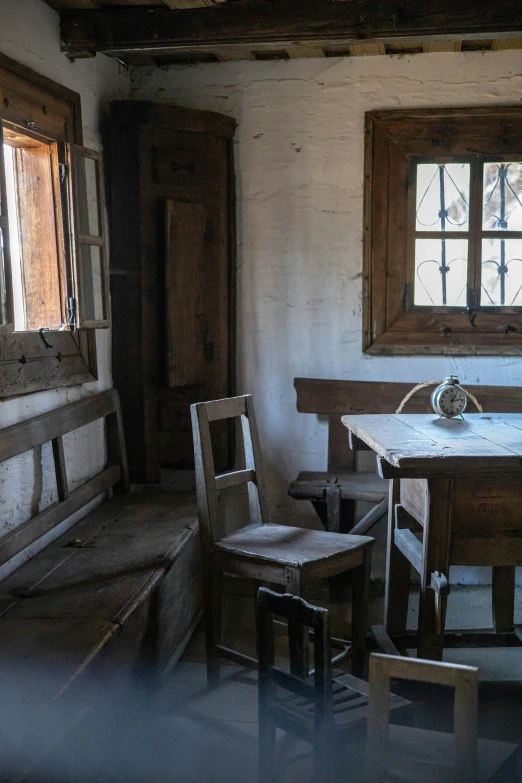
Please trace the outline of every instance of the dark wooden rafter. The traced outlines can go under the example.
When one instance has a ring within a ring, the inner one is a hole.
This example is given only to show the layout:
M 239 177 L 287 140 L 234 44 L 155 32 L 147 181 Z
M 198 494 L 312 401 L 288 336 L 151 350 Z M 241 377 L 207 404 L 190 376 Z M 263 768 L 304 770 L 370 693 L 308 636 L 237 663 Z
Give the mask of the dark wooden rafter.
M 289 49 L 303 45 L 320 48 L 338 44 L 385 44 L 389 43 L 522 38 L 522 5 L 517 6 L 510 0 L 462 0 L 457 4 L 452 0 L 430 0 L 429 4 L 411 0 L 402 0 L 400 7 L 389 0 L 282 0 L 276 3 L 269 0 L 235 0 L 205 8 L 184 11 L 158 7 L 116 7 L 97 10 L 64 10 L 61 16 L 62 51 L 71 58 L 91 56 L 98 52 L 116 56 L 143 52 L 158 56 L 186 52 L 210 53 L 226 47 L 228 51 L 240 51 Z

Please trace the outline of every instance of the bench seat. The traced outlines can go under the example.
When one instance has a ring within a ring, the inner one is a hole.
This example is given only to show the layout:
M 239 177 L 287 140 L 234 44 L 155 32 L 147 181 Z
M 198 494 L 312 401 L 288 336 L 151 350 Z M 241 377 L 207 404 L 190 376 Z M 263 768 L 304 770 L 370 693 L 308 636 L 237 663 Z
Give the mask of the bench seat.
M 341 492 L 341 498 L 345 500 L 357 500 L 377 503 L 385 499 L 388 495 L 388 481 L 380 478 L 375 472 L 316 472 L 302 471 L 289 486 L 289 495 L 295 499 L 320 500 L 324 499 L 325 491 L 328 487 L 339 487 Z
M 167 670 L 187 642 L 201 612 L 198 525 L 194 496 L 169 492 L 153 491 L 116 497 L 100 506 L 0 584 L 0 680 L 9 675 L 11 665 L 24 666 L 30 674 L 34 660 L 46 675 L 43 679 L 35 673 L 32 694 L 46 700 L 61 697 L 82 675 L 108 663 L 116 669 L 146 663 L 149 671 L 158 675 Z

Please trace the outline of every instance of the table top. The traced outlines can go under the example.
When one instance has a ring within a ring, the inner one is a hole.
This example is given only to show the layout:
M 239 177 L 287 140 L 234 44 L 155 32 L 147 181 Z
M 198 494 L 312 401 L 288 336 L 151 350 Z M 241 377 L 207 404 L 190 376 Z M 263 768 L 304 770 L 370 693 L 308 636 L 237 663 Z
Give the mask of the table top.
M 512 472 L 522 471 L 522 413 L 476 413 L 453 419 L 440 418 L 433 414 L 383 414 L 347 415 L 342 417 L 343 424 L 355 435 L 392 466 L 406 472 L 422 474 L 473 472 L 479 470 L 501 472 L 505 470 Z

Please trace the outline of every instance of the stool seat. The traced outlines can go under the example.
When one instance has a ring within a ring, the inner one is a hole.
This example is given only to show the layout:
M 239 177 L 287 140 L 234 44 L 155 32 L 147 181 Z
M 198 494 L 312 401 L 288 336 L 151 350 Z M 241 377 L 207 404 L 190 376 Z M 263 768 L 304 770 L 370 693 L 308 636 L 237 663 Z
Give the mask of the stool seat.
M 215 544 L 216 549 L 232 554 L 236 554 L 250 558 L 258 558 L 265 561 L 277 561 L 292 567 L 301 568 L 310 565 L 348 556 L 352 553 L 370 546 L 375 539 L 365 536 L 341 536 L 337 534 L 277 524 L 264 524 L 260 525 L 249 525 L 228 536 Z

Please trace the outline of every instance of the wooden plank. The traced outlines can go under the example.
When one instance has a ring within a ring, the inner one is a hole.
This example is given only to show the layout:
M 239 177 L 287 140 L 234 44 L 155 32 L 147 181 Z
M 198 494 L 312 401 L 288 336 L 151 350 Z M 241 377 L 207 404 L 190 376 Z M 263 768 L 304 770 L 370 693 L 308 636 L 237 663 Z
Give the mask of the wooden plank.
M 171 493 L 165 493 L 165 497 L 146 496 L 131 504 L 108 526 L 99 530 L 91 540 L 92 546 L 74 547 L 72 556 L 62 561 L 61 549 L 75 536 L 74 529 L 63 536 L 58 543 L 52 545 L 55 557 L 60 566 L 50 571 L 34 588 L 27 591 L 23 600 L 9 611 L 8 618 L 53 618 L 74 617 L 80 619 L 100 619 L 124 625 L 181 555 L 197 527 L 193 496 L 180 503 Z
M 26 361 L 23 352 L 16 361 L 0 361 L 0 398 L 9 398 L 35 391 L 41 391 L 58 387 L 76 386 L 96 380 L 91 371 L 90 366 L 86 361 L 83 355 L 79 352 L 68 356 L 56 354 L 56 356 L 41 357 Z M 36 333 L 36 339 L 41 342 L 40 336 Z M 53 339 L 50 334 L 47 339 Z
M 407 529 L 395 529 L 394 536 L 395 545 L 420 575 L 422 573 L 423 561 L 422 542 L 417 538 L 413 532 Z
M 376 474 L 368 471 L 349 473 L 308 472 L 303 470 L 289 487 L 289 495 L 296 499 L 319 500 L 325 498 L 325 491 L 331 486 L 339 486 L 341 493 L 341 497 L 348 500 L 352 499 L 378 503 L 388 496 L 388 483 L 379 478 Z
M 222 62 L 238 61 L 245 60 L 250 60 L 252 61 L 256 59 L 254 54 L 252 52 L 245 50 L 238 50 L 240 51 L 224 49 L 219 49 L 215 54 L 218 59 Z
M 386 631 L 391 635 L 402 633 L 406 630 L 409 596 L 411 569 L 410 563 L 395 543 L 395 530 L 396 526 L 395 511 L 400 499 L 400 481 L 395 479 L 390 482 L 389 497 L 386 568 L 384 614 Z
M 365 535 L 387 514 L 389 502 L 387 497 L 383 500 L 372 509 L 350 530 L 350 535 Z
M 456 565 L 483 566 L 522 566 L 522 542 L 519 538 L 507 535 L 503 537 L 491 537 L 464 538 L 452 537 L 450 552 L 450 562 Z
M 249 469 L 247 470 L 240 470 L 229 473 L 216 475 L 215 479 L 216 483 L 216 488 L 218 491 L 252 481 L 252 482 L 256 482 L 256 474 L 254 470 Z
M 423 43 L 423 51 L 426 53 L 454 52 L 458 52 L 461 50 L 462 42 L 458 40 L 448 41 L 436 41 L 434 40 Z
M 355 471 L 355 453 L 350 449 L 346 431 L 339 416 L 330 416 L 328 424 L 328 454 L 327 463 L 328 471 Z
M 324 58 L 325 54 L 323 50 L 319 47 L 309 47 L 304 46 L 300 47 L 292 47 L 286 49 L 287 53 L 290 58 Z
M 408 471 L 417 469 L 425 471 L 425 475 L 437 472 L 480 470 L 519 470 L 522 466 L 520 456 L 502 445 L 496 444 L 472 432 L 468 423 L 481 414 L 466 414 L 466 419 L 435 419 L 433 415 L 400 414 L 396 415 L 343 416 L 343 423 L 393 467 Z M 522 415 L 513 419 L 522 424 Z
M 404 0 L 400 15 L 384 0 L 364 0 L 355 5 L 342 3 L 318 3 L 313 0 L 288 0 L 283 4 L 260 4 L 254 0 L 246 0 L 240 3 L 233 2 L 190 12 L 159 10 L 152 14 L 145 8 L 106 9 L 102 11 L 66 10 L 62 13 L 61 41 L 63 51 L 72 57 L 91 55 L 96 52 L 115 53 L 136 50 L 145 50 L 159 53 L 198 49 L 213 52 L 222 45 L 232 48 L 264 48 L 285 49 L 298 43 L 322 47 L 328 43 L 385 43 L 390 42 L 462 39 L 520 37 L 522 28 L 522 13 L 508 0 L 498 0 L 494 13 L 486 0 L 466 0 L 457 6 L 449 0 L 434 0 L 428 9 L 420 8 L 416 0 Z
M 375 639 L 376 642 L 382 653 L 395 656 L 400 656 L 400 653 L 391 639 L 383 625 L 372 625 L 370 630 Z
M 493 570 L 492 597 L 493 617 L 494 625 L 497 633 L 513 632 L 514 622 L 515 580 L 515 569 L 512 567 L 501 567 L 495 566 Z
M 6 460 L 56 438 L 114 412 L 116 391 L 112 389 L 102 393 L 89 396 L 79 401 L 65 406 L 4 429 L 0 430 L 0 462 Z
M 369 56 L 382 55 L 386 54 L 386 49 L 384 44 L 369 44 L 363 43 L 361 44 L 353 44 L 349 46 L 349 51 L 352 56 Z
M 204 383 L 206 362 L 203 348 L 206 337 L 206 325 L 201 319 L 201 313 L 204 308 L 205 256 L 206 210 L 204 204 L 167 199 L 166 203 L 165 292 L 166 306 L 167 380 L 170 387 L 184 386 Z
M 67 498 L 54 504 L 39 514 L 3 536 L 0 540 L 0 564 L 5 563 L 32 543 L 105 491 L 120 479 L 120 467 L 115 465 L 108 468 L 69 494 Z
M 298 412 L 333 415 L 395 413 L 404 397 L 412 389 L 414 384 L 400 382 L 340 380 L 313 378 L 294 378 L 297 400 L 297 408 Z M 520 413 L 522 409 L 522 386 L 479 386 L 466 384 L 466 388 L 477 397 L 485 412 L 491 411 L 495 413 Z M 405 413 L 430 413 L 431 409 L 429 399 L 434 387 L 426 387 L 414 395 L 408 403 Z
M 61 436 L 52 440 L 52 446 L 58 497 L 59 501 L 65 501 L 69 495 L 65 457 L 63 443 L 63 437 Z

